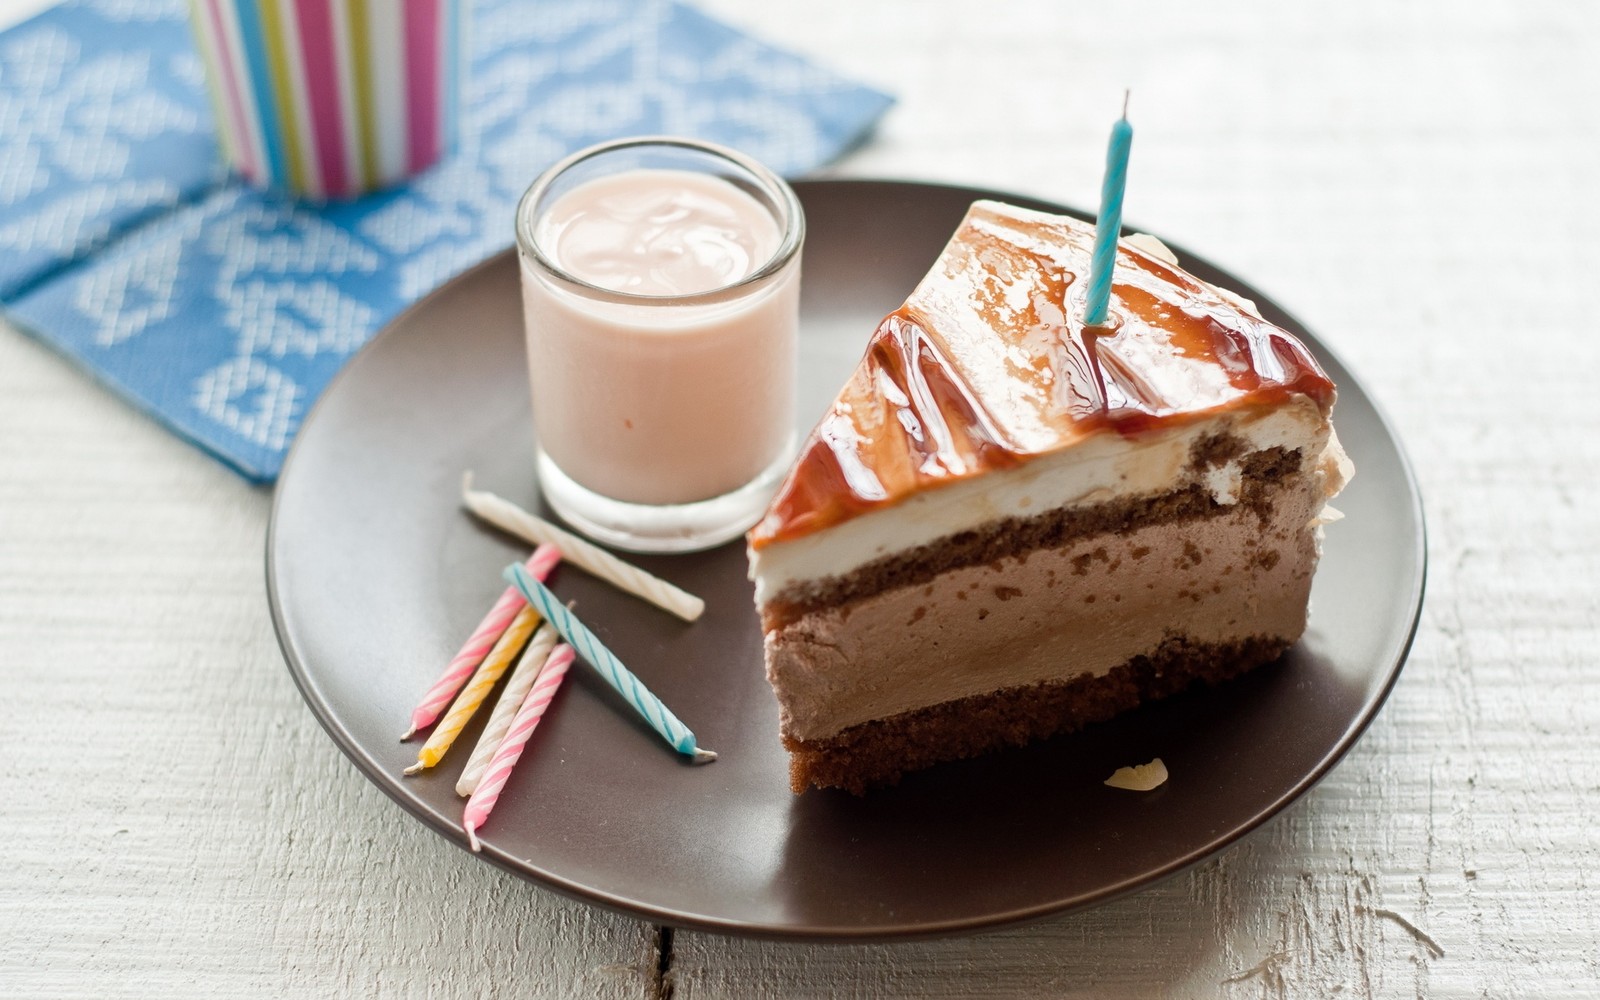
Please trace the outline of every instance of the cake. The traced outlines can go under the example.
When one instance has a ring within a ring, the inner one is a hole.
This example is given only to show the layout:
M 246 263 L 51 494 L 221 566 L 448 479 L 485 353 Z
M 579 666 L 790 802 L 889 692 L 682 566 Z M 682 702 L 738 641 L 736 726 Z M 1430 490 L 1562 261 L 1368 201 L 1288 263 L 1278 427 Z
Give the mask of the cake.
M 1188 275 L 1159 242 L 1135 236 L 1119 243 L 1108 323 L 1088 329 L 1080 322 L 1094 233 L 1078 220 L 981 200 L 973 205 L 933 267 L 903 306 L 881 321 L 856 371 L 804 444 L 767 512 L 747 537 L 768 678 L 776 695 L 793 788 L 840 787 L 858 793 L 917 769 L 1067 732 L 1201 683 L 1219 682 L 1278 659 L 1303 633 L 1327 506 L 1351 473 L 1330 421 L 1336 389 L 1301 342 L 1260 316 L 1250 302 Z

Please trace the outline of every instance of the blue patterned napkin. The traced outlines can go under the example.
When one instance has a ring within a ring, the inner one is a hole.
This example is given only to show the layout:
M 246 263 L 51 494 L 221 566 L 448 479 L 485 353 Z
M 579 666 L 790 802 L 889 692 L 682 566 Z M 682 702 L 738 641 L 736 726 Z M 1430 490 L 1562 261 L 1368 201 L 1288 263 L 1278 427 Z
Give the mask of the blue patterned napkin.
M 216 152 L 209 105 L 182 0 L 72 0 L 0 35 L 0 300 L 9 318 L 53 345 L 117 392 L 255 481 L 273 480 L 303 415 L 335 372 L 386 320 L 452 275 L 511 243 L 513 205 L 535 175 L 565 152 L 625 134 L 672 133 L 722 141 L 792 175 L 829 160 L 861 140 L 892 101 L 669 0 L 475 0 L 472 62 L 459 153 L 405 188 L 326 208 L 309 207 L 248 189 L 226 177 Z

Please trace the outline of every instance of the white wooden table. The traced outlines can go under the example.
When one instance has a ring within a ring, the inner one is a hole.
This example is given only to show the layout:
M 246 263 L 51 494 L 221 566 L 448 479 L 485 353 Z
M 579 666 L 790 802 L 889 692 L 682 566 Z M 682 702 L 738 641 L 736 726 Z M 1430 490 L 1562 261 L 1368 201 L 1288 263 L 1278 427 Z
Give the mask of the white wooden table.
M 876 138 L 835 172 L 967 182 L 1093 206 L 1107 128 L 1128 85 L 1137 129 L 1127 219 L 1197 248 L 1285 301 L 1348 359 L 1393 416 L 1418 468 L 1430 524 L 1431 575 L 1421 631 L 1399 686 L 1365 739 L 1317 790 L 1250 840 L 1167 884 L 1094 910 L 973 938 L 882 946 L 794 946 L 662 930 L 561 898 L 485 866 L 404 817 L 341 756 L 297 697 L 272 634 L 263 587 L 263 539 L 270 498 L 113 399 L 36 342 L 0 327 L 0 949 L 0 996 L 117 996 L 922 997 L 1600 997 L 1600 368 L 1600 7 L 1580 0 L 1252 3 L 896 0 L 753 4 L 706 0 L 711 10 L 900 96 Z M 0 4 L 5 23 L 42 3 L 13 0 Z

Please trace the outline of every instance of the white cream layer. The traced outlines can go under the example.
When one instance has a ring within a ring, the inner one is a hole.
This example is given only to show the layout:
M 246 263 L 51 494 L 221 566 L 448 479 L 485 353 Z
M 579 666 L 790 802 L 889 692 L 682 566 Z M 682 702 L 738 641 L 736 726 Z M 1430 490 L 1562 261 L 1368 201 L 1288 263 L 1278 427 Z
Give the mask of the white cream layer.
M 906 551 L 1007 517 L 1028 518 L 1059 508 L 1085 507 L 1122 499 L 1162 495 L 1183 482 L 1193 446 L 1200 438 L 1226 431 L 1244 440 L 1247 453 L 1279 446 L 1315 457 L 1330 471 L 1325 488 L 1330 498 L 1343 486 L 1345 462 L 1330 428 L 1312 399 L 1303 397 L 1259 415 L 1234 412 L 1130 439 L 1113 430 L 1104 431 L 1058 454 L 1039 457 L 1020 466 L 920 493 L 894 506 L 861 515 L 825 530 L 788 541 L 775 542 L 750 553 L 750 577 L 756 581 L 756 602 L 762 605 L 794 585 L 836 578 L 891 554 Z M 1232 465 L 1211 471 L 1205 480 L 1218 503 L 1226 505 L 1238 502 L 1239 469 Z M 1330 461 L 1323 460 L 1324 447 L 1340 453 Z

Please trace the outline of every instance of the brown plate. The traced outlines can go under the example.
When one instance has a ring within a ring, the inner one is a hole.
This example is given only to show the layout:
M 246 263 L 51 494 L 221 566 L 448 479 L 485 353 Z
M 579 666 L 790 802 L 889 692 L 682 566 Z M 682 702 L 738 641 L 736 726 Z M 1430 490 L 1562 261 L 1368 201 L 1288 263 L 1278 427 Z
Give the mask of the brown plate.
M 721 758 L 707 767 L 685 766 L 588 669 L 575 668 L 484 830 L 484 859 L 560 892 L 651 920 L 724 932 L 811 939 L 879 939 L 969 931 L 1099 903 L 1176 873 L 1235 841 L 1302 795 L 1350 748 L 1377 711 L 1400 670 L 1419 616 L 1425 566 L 1422 512 L 1416 485 L 1391 429 L 1353 376 L 1308 331 L 1256 290 L 1178 248 L 1190 271 L 1253 297 L 1268 317 L 1301 335 L 1339 385 L 1338 428 L 1359 472 L 1338 503 L 1348 518 L 1330 527 L 1307 637 L 1278 664 L 1216 689 L 1192 693 L 1035 747 L 935 768 L 862 800 L 837 792 L 790 793 L 741 543 L 690 556 L 642 557 L 636 561 L 708 600 L 706 617 L 688 626 L 569 567 L 558 570 L 552 586 Z M 454 280 L 399 317 L 349 364 L 304 423 L 277 490 L 267 554 L 269 593 L 282 650 L 307 702 L 336 742 L 402 809 L 464 848 L 455 780 L 478 729 L 432 774 L 402 778 L 417 745 L 397 742 L 414 704 L 502 588 L 499 571 L 526 549 L 465 516 L 457 504 L 462 470 L 475 469 L 478 483 L 538 511 L 515 257 L 508 251 Z M 802 336 L 802 422 L 809 427 L 853 368 L 875 323 L 913 288 L 974 198 L 991 197 L 1060 212 L 1063 208 L 972 189 L 893 182 L 823 181 L 796 184 L 808 217 Z M 1112 790 L 1101 783 L 1116 768 L 1161 756 L 1173 778 L 1149 795 Z

